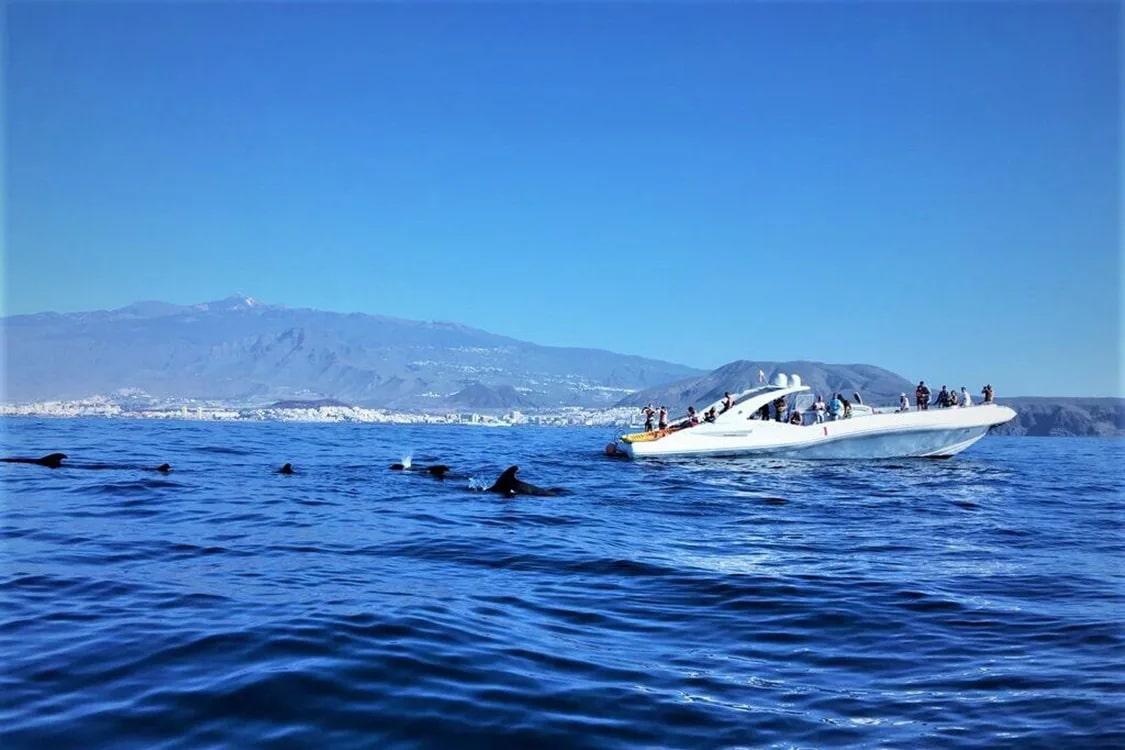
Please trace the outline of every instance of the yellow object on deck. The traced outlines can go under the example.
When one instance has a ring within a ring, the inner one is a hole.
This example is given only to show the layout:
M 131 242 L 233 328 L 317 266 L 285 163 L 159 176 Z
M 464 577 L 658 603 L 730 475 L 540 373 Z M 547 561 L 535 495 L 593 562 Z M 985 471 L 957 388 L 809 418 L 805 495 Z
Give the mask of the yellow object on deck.
M 673 431 L 669 429 L 664 429 L 647 432 L 642 432 L 623 435 L 620 439 L 627 443 L 645 442 L 657 440 Z

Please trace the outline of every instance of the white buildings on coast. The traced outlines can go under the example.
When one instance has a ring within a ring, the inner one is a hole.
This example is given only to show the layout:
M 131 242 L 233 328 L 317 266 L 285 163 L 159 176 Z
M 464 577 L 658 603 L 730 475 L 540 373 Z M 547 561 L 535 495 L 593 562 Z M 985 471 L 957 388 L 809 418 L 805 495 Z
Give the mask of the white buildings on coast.
M 528 424 L 558 426 L 628 426 L 637 422 L 640 410 L 629 407 L 598 409 L 579 407 L 562 407 L 525 413 L 514 410 L 502 413 L 457 412 L 437 413 L 401 411 L 330 404 L 306 405 L 280 405 L 244 408 L 218 402 L 189 401 L 185 402 L 132 402 L 101 395 L 84 399 L 36 402 L 13 404 L 0 404 L 0 416 L 11 417 L 167 419 L 214 421 L 271 421 L 325 423 L 419 424 L 456 424 L 489 427 L 503 427 Z

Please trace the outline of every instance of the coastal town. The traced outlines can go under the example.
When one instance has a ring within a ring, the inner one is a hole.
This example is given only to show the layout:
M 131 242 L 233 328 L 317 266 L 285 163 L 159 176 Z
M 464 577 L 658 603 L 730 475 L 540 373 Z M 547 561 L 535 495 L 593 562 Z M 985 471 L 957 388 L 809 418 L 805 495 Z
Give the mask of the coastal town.
M 226 421 L 272 421 L 318 423 L 425 424 L 455 424 L 488 427 L 509 427 L 518 425 L 569 426 L 605 426 L 626 427 L 638 425 L 640 411 L 632 407 L 617 407 L 602 409 L 572 406 L 523 412 L 518 410 L 490 412 L 466 411 L 424 412 L 361 407 L 338 403 L 289 401 L 260 406 L 241 406 L 215 401 L 187 399 L 154 399 L 142 393 L 126 393 L 113 396 L 98 395 L 82 399 L 0 404 L 0 416 L 62 418 L 103 418 Z

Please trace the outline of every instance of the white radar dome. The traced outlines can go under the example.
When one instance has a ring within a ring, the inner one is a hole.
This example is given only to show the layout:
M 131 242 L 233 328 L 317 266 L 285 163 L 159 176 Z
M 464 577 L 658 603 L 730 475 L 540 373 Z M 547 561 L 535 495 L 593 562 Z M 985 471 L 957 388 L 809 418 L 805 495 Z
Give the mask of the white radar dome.
M 801 386 L 802 382 L 800 376 L 797 374 L 791 374 L 790 377 L 790 382 L 791 386 L 796 387 Z
M 781 387 L 788 387 L 788 376 L 784 373 L 776 373 L 774 380 L 774 385 Z

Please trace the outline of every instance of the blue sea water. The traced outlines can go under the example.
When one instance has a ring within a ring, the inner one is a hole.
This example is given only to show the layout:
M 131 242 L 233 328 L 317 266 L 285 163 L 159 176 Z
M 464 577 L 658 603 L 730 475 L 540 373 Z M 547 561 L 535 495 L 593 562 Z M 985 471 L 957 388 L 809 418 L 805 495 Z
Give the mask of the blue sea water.
M 588 429 L 9 419 L 3 422 L 2 454 L 37 455 L 62 449 L 72 462 L 120 465 L 100 470 L 0 464 L 0 747 L 324 747 L 1088 747 L 1125 745 L 1121 466 L 1125 445 L 1114 440 L 989 437 L 956 459 L 861 463 L 808 463 L 761 459 L 633 463 L 602 457 L 610 432 Z M 470 477 L 486 483 L 514 462 L 525 481 L 569 487 L 568 496 L 503 498 L 469 490 Z M 419 463 L 441 461 L 463 475 L 444 481 L 386 470 L 408 452 Z M 165 461 L 176 467 L 168 476 L 135 468 Z M 299 474 L 274 473 L 289 460 Z

